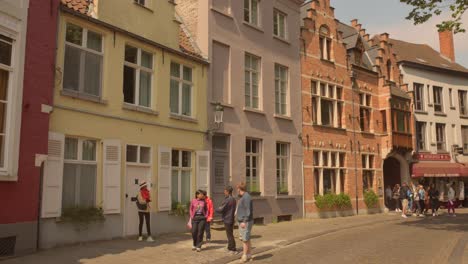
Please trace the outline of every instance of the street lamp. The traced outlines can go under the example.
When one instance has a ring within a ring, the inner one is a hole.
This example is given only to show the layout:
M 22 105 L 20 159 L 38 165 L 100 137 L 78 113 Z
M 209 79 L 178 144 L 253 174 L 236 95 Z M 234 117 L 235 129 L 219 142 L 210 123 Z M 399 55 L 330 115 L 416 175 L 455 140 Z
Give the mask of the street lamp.
M 215 106 L 214 118 L 214 122 L 217 128 L 219 129 L 220 125 L 222 124 L 223 120 L 224 107 L 218 101 Z

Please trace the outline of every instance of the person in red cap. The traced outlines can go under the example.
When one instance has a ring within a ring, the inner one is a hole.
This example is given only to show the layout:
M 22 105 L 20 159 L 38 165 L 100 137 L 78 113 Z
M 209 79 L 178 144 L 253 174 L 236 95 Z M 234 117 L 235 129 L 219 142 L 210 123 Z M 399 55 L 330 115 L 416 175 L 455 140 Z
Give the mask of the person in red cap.
M 137 201 L 136 203 L 138 208 L 139 224 L 139 236 L 138 241 L 142 241 L 143 240 L 142 231 L 143 225 L 143 221 L 147 222 L 146 223 L 147 234 L 148 236 L 146 240 L 149 242 L 153 242 L 154 241 L 151 235 L 150 222 L 150 207 L 149 203 L 151 202 L 149 189 L 148 191 L 146 180 L 145 182 L 144 180 L 140 185 L 140 191 L 137 196 Z

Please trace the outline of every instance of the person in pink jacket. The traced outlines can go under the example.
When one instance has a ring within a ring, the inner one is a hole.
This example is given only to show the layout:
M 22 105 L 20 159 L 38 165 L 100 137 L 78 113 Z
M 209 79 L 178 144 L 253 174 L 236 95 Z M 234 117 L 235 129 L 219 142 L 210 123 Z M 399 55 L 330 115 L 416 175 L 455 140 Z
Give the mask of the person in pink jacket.
M 207 192 L 203 190 L 204 191 L 202 191 L 205 197 L 205 200 L 207 204 L 208 215 L 207 220 L 205 226 L 206 237 L 206 241 L 209 242 L 211 241 L 211 228 L 210 230 L 211 223 L 213 219 L 214 210 L 213 207 L 213 203 L 211 199 L 207 196 Z
M 205 231 L 205 227 L 206 221 L 208 217 L 208 211 L 207 204 L 205 200 L 205 197 L 202 190 L 197 190 L 195 196 L 196 198 L 191 201 L 190 210 L 190 216 L 192 227 L 191 232 L 192 230 L 192 235 L 193 243 L 192 250 L 195 250 L 200 253 L 203 240 L 203 236 Z

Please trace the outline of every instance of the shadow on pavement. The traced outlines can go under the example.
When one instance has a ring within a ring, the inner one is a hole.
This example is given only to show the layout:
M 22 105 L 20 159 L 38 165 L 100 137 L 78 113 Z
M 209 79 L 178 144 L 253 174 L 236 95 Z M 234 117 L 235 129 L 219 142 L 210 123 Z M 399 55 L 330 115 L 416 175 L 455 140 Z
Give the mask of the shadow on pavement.
M 400 225 L 407 226 L 424 228 L 434 230 L 441 230 L 463 232 L 468 232 L 468 214 L 465 209 L 464 212 L 457 213 L 455 217 L 450 216 L 445 212 L 438 216 L 427 215 L 426 217 L 422 218 L 417 217 L 417 218 L 417 220 L 408 221 L 404 221 L 397 224 Z M 416 218 L 416 217 L 412 216 L 408 218 Z
M 266 255 L 255 256 L 253 260 L 255 261 L 267 259 L 273 257 L 273 255 L 271 254 L 264 254 Z

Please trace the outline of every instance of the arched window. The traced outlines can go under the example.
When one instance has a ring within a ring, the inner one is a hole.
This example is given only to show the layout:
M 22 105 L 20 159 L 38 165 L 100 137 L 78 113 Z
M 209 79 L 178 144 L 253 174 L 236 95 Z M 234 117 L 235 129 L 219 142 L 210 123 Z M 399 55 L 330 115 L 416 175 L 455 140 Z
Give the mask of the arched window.
M 328 27 L 326 25 L 322 25 L 319 29 L 320 38 L 319 36 L 320 45 L 321 59 L 328 60 L 330 61 L 331 59 L 332 45 L 332 41 L 330 37 L 330 31 Z

